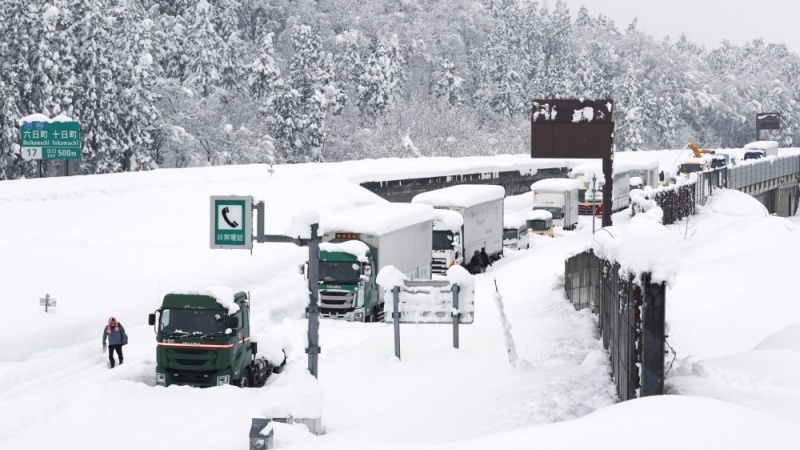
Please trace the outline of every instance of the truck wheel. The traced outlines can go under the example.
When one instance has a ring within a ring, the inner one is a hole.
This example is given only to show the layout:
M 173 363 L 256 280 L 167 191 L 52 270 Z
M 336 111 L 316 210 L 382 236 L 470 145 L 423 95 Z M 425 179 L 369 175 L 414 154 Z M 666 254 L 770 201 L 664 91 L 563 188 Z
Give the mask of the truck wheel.
M 245 367 L 242 373 L 242 374 L 241 378 L 235 383 L 241 388 L 245 388 L 250 386 L 250 369 L 247 367 Z

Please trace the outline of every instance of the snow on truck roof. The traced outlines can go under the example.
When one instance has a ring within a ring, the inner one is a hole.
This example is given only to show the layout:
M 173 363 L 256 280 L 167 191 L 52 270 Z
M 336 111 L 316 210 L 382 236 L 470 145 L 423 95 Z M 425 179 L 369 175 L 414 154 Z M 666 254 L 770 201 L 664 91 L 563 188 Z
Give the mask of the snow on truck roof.
M 558 190 L 558 191 L 578 189 L 579 187 L 579 183 L 576 179 L 562 178 L 552 178 L 548 179 L 545 179 L 534 182 L 531 186 L 531 190 L 535 192 L 537 191 Z
M 450 210 L 442 209 L 434 209 L 434 220 L 442 222 L 447 229 L 455 231 L 460 230 L 464 223 L 463 216 L 459 212 Z
M 369 247 L 364 242 L 356 240 L 344 241 L 346 242 L 335 243 L 327 242 L 318 244 L 321 251 L 346 253 L 353 255 L 361 262 L 368 262 L 366 255 L 369 249 Z
M 547 220 L 553 218 L 552 213 L 546 210 L 538 209 L 530 211 L 526 214 L 525 219 L 528 220 Z
M 757 150 L 778 149 L 778 141 L 756 141 L 746 144 L 743 149 L 752 150 Z
M 520 214 L 508 214 L 510 215 L 505 215 L 503 221 L 503 225 L 505 229 L 517 229 L 525 225 L 526 221 L 524 216 Z
M 382 235 L 389 232 L 424 222 L 433 220 L 434 214 L 433 207 L 429 205 L 405 203 L 378 203 L 322 216 L 319 226 L 323 232 L 334 232 L 338 231 Z
M 417 195 L 412 199 L 412 203 L 419 204 L 428 204 L 433 206 L 446 207 L 469 207 L 506 197 L 504 187 L 495 185 L 481 185 L 463 184 L 425 192 Z

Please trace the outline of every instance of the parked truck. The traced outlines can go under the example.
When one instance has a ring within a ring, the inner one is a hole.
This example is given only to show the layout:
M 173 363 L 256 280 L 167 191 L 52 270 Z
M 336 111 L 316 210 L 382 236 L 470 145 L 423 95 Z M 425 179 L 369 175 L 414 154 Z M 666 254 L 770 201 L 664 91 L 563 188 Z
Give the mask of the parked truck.
M 596 192 L 592 194 L 592 183 L 591 178 L 584 175 L 578 175 L 576 178 L 580 186 L 579 199 L 580 200 L 578 210 L 580 215 L 592 215 L 594 210 L 595 215 L 602 215 L 603 196 L 602 191 L 605 179 L 602 174 L 598 174 L 596 181 Z M 626 208 L 630 205 L 630 170 L 621 170 L 612 174 L 612 213 L 620 211 Z
M 554 237 L 553 222 L 552 214 L 548 210 L 540 209 L 534 209 L 526 214 L 525 219 L 529 233 L 545 236 Z
M 533 211 L 538 209 L 548 211 L 552 216 L 553 225 L 560 226 L 565 230 L 571 230 L 575 228 L 578 222 L 579 194 L 579 183 L 577 180 L 564 178 L 551 178 L 535 182 L 530 186 L 533 193 Z
M 505 214 L 504 219 L 503 244 L 505 248 L 516 249 L 518 250 L 530 248 L 529 237 L 529 231 L 524 214 L 517 212 L 509 214 Z
M 433 273 L 444 274 L 451 265 L 458 264 L 466 264 L 475 251 L 484 247 L 492 262 L 503 256 L 503 226 L 505 190 L 502 186 L 490 185 L 473 185 L 463 184 L 444 188 L 419 194 L 412 199 L 412 204 L 425 204 L 441 210 L 453 211 L 461 215 L 461 228 L 453 226 L 457 221 L 453 215 L 440 215 L 434 224 L 433 241 L 438 244 L 429 252 Z
M 283 351 L 278 355 L 260 356 L 256 342 L 251 341 L 250 309 L 249 294 L 245 292 L 234 293 L 233 289 L 218 287 L 197 291 L 175 292 L 166 294 L 159 309 L 148 317 L 148 323 L 154 327 L 157 342 L 156 361 L 156 383 L 161 386 L 182 385 L 205 387 L 233 384 L 241 387 L 263 386 L 270 374 L 281 372 L 286 362 Z
M 376 283 L 377 274 L 385 266 L 392 265 L 411 279 L 429 279 L 431 275 L 431 261 L 430 257 L 434 210 L 431 206 L 402 203 L 378 203 L 321 217 L 320 226 L 324 233 L 319 254 L 319 296 L 321 315 L 325 317 L 340 318 L 351 321 L 374 322 L 383 320 L 383 293 Z

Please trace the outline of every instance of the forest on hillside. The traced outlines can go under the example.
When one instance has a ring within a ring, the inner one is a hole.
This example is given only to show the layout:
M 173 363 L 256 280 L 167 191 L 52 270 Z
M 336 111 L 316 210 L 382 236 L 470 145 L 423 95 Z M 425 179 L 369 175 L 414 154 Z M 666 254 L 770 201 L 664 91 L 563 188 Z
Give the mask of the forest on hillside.
M 616 108 L 615 150 L 622 151 L 680 148 L 691 140 L 705 147 L 739 147 L 755 139 L 755 115 L 760 112 L 780 112 L 782 129 L 769 137 L 788 147 L 796 140 L 800 93 L 800 59 L 784 45 L 755 40 L 738 47 L 727 42 L 710 50 L 680 36 L 658 40 L 638 30 L 635 22 L 621 26 L 584 8 L 572 14 L 563 1 L 519 0 L 170 0 L 51 0 L 42 3 L 4 0 L 0 20 L 0 180 L 37 177 L 37 163 L 20 157 L 19 120 L 31 114 L 65 115 L 81 122 L 82 174 L 121 172 L 125 155 L 130 155 L 133 170 L 249 163 L 290 163 L 392 157 L 487 155 L 530 152 L 530 102 L 536 98 L 613 99 Z M 60 161 L 46 161 L 44 176 L 60 173 Z

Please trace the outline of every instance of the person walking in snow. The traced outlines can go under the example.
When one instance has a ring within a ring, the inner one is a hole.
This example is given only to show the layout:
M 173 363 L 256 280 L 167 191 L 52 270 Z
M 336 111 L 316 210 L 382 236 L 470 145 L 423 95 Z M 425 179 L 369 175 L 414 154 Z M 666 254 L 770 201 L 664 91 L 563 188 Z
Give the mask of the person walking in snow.
M 485 273 L 487 269 L 487 267 L 492 265 L 491 261 L 488 255 L 485 250 L 485 247 L 482 247 L 480 253 L 480 261 L 481 273 Z
M 480 252 L 476 249 L 467 267 L 468 271 L 472 274 L 480 273 L 480 267 L 481 263 L 480 258 Z
M 120 366 L 123 362 L 122 346 L 126 344 L 128 339 L 123 326 L 114 317 L 110 317 L 108 323 L 103 332 L 103 350 L 108 349 L 108 354 L 111 368 L 115 368 L 115 360 L 113 355 L 116 350 Z M 108 339 L 108 346 L 105 344 Z

